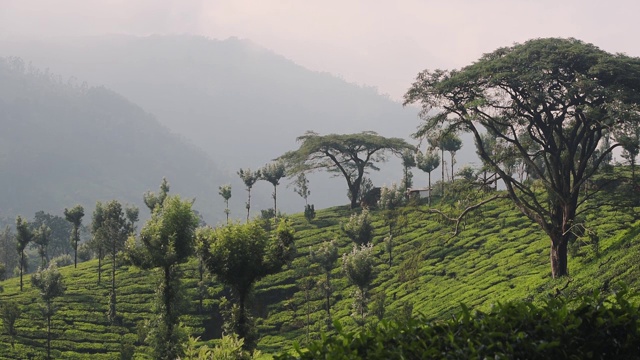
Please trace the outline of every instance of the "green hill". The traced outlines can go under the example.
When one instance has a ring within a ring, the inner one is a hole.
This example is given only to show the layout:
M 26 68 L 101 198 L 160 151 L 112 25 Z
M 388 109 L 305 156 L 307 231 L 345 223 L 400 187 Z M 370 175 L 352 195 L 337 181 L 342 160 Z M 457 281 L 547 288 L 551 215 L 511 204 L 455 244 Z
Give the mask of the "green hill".
M 573 296 L 599 290 L 606 293 L 614 291 L 619 281 L 627 283 L 631 290 L 638 290 L 640 243 L 637 238 L 640 233 L 639 208 L 605 205 L 611 198 L 626 190 L 615 186 L 592 200 L 594 211 L 582 219 L 587 228 L 570 249 L 569 278 L 551 279 L 549 263 L 549 240 L 538 227 L 515 210 L 509 200 L 498 200 L 470 213 L 459 234 L 452 238 L 452 224 L 442 221 L 440 216 L 429 212 L 426 204 L 402 208 L 409 222 L 394 239 L 392 266 L 385 262 L 388 258 L 382 239 L 388 234 L 384 211 L 373 211 L 376 256 L 378 260 L 371 294 L 384 293 L 385 318 L 401 318 L 410 310 L 424 314 L 429 319 L 445 319 L 458 310 L 461 302 L 473 309 L 489 309 L 493 304 L 515 300 L 539 302 L 550 296 Z M 96 260 L 79 264 L 77 269 L 66 267 L 61 269 L 67 289 L 65 296 L 55 302 L 60 311 L 54 316 L 52 348 L 55 358 L 115 359 L 125 343 L 135 344 L 138 355 L 146 350 L 140 345 L 136 324 L 149 317 L 155 283 L 152 274 L 124 266 L 118 272 L 118 311 L 123 317 L 123 326 L 111 327 L 107 322 L 108 282 L 97 285 Z M 337 239 L 341 255 L 351 250 L 352 245 L 340 232 L 340 223 L 346 221 L 351 212 L 345 207 L 319 210 L 316 218 L 310 225 L 300 213 L 292 216 L 296 230 L 298 257 L 287 269 L 258 282 L 253 301 L 260 336 L 259 349 L 268 354 L 290 349 L 294 342 L 306 343 L 307 308 L 310 310 L 310 339 L 317 339 L 325 328 L 323 298 L 315 292 L 308 307 L 295 282 L 305 274 L 314 273 L 305 260 L 310 251 L 326 240 Z M 24 314 L 17 323 L 18 333 L 15 349 L 11 347 L 9 338 L 4 332 L 0 339 L 0 357 L 19 358 L 44 355 L 46 334 L 38 303 L 36 290 L 27 285 L 23 294 L 19 293 L 16 278 L 2 282 L 5 290 L 0 296 L 0 302 L 12 299 L 21 304 Z M 204 301 L 206 313 L 198 314 L 198 281 L 197 261 L 183 265 L 190 302 L 190 313 L 182 318 L 188 332 L 211 344 L 220 334 L 221 319 L 217 308 L 224 289 L 212 281 L 208 299 Z M 351 290 L 342 274 L 339 259 L 332 273 L 334 290 L 332 316 L 349 329 L 357 326 L 351 317 Z M 435 206 L 448 213 L 459 212 L 464 203 L 461 199 L 443 199 Z M 369 321 L 376 322 L 371 314 Z

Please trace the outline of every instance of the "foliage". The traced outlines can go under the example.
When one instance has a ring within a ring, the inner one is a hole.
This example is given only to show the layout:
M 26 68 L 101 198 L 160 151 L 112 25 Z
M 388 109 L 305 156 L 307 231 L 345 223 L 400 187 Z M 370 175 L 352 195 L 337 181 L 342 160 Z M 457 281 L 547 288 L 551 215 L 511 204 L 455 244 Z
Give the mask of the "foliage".
M 1 279 L 3 280 L 11 276 L 11 270 L 19 266 L 18 258 L 14 257 L 15 252 L 15 248 L 16 242 L 12 229 L 9 225 L 6 225 L 2 232 L 0 232 L 0 248 L 2 251 L 0 254 L 0 263 L 4 264 L 6 270 Z
M 276 273 L 286 264 L 290 263 L 296 252 L 293 234 L 293 229 L 286 219 L 282 219 L 277 223 L 277 227 L 270 237 L 257 221 L 244 224 L 231 224 L 215 229 L 209 228 L 202 228 L 197 231 L 198 251 L 203 258 L 207 269 L 217 277 L 219 281 L 228 286 L 233 290 L 238 308 L 237 323 L 233 327 L 239 337 L 244 339 L 246 348 L 251 348 L 255 347 L 254 340 L 248 337 L 252 330 L 247 319 L 246 302 L 256 281 L 270 274 Z
M 286 176 L 285 164 L 281 161 L 276 161 L 265 165 L 260 171 L 260 178 L 272 184 L 274 188 L 272 195 L 273 200 L 274 198 L 274 213 L 278 214 L 277 213 L 277 187 L 279 184 L 280 180 Z
M 353 317 L 360 326 L 364 325 L 367 314 L 369 298 L 368 290 L 374 276 L 373 271 L 374 265 L 373 248 L 373 244 L 363 244 L 359 246 L 354 244 L 353 248 L 351 252 L 342 256 L 342 268 L 350 284 L 356 286 L 356 290 L 352 294 L 354 299 L 353 306 Z
M 333 289 L 331 283 L 331 273 L 339 256 L 337 244 L 335 240 L 325 241 L 314 251 L 310 251 L 310 256 L 311 262 L 319 265 L 325 275 L 323 280 L 318 283 L 325 300 L 325 309 L 327 314 L 326 323 L 328 328 L 330 328 L 332 323 L 331 314 L 331 298 L 333 293 Z
M 167 180 L 164 176 L 160 185 L 158 195 L 151 191 L 148 191 L 143 194 L 143 200 L 145 204 L 152 213 L 156 207 L 162 207 L 164 202 L 167 197 L 170 190 L 170 185 Z
M 48 259 L 47 252 L 47 248 L 51 238 L 52 230 L 46 225 L 43 224 L 35 230 L 32 245 L 36 245 L 38 253 L 41 259 L 41 267 L 45 268 L 47 257 Z
M 621 291 L 612 299 L 596 294 L 573 300 L 551 298 L 540 306 L 525 302 L 514 302 L 496 305 L 489 313 L 478 312 L 473 313 L 464 305 L 457 316 L 445 321 L 431 322 L 422 317 L 404 322 L 383 322 L 377 326 L 359 331 L 348 331 L 339 326 L 337 335 L 329 337 L 297 351 L 297 356 L 282 353 L 274 359 L 315 359 L 319 358 L 370 359 L 440 358 L 444 359 L 495 358 L 559 359 L 588 358 L 636 358 L 640 350 L 640 310 L 629 302 L 630 296 L 626 291 Z
M 417 153 L 416 158 L 417 168 L 427 173 L 428 175 L 428 200 L 429 206 L 431 203 L 431 195 L 432 191 L 431 180 L 431 172 L 436 169 L 439 165 L 440 161 L 440 157 L 437 153 L 432 150 L 425 153 L 419 152 Z
M 307 204 L 306 206 L 305 204 L 304 215 L 304 216 L 307 221 L 307 222 L 311 222 L 316 216 L 316 214 L 314 204 Z
M 52 258 L 50 261 L 51 264 L 55 264 L 55 266 L 59 268 L 62 267 L 68 266 L 73 264 L 73 258 L 68 254 L 64 254 L 66 255 L 62 255 Z
M 305 205 L 309 204 L 308 203 L 308 198 L 311 193 L 310 189 L 309 188 L 309 181 L 304 173 L 299 173 L 296 178 L 295 182 L 294 183 L 294 191 L 305 200 Z
M 79 240 L 79 230 L 82 223 L 82 219 L 84 216 L 84 208 L 80 205 L 76 205 L 70 209 L 65 208 L 64 211 L 65 218 L 68 222 L 72 224 L 73 228 L 73 233 L 72 242 L 74 250 L 74 267 L 77 267 L 77 252 Z
M 287 164 L 288 172 L 290 176 L 296 175 L 321 169 L 345 178 L 347 184 L 352 208 L 357 208 L 364 174 L 371 170 L 379 170 L 375 163 L 387 161 L 387 152 L 400 156 L 403 150 L 414 148 L 403 140 L 398 138 L 385 138 L 374 132 L 364 132 L 357 134 L 332 134 L 322 136 L 314 132 L 308 132 L 296 139 L 302 143 L 298 150 L 287 152 L 279 158 Z
M 419 102 L 423 105 L 422 115 L 426 122 L 416 135 L 424 135 L 443 126 L 446 131 L 464 130 L 472 133 L 481 157 L 499 176 L 506 186 L 508 194 L 520 211 L 539 224 L 551 240 L 551 269 L 553 278 L 567 275 L 567 244 L 574 239 L 571 229 L 581 212 L 584 199 L 580 197 L 584 184 L 597 170 L 600 163 L 621 143 L 616 142 L 592 159 L 601 140 L 615 133 L 617 128 L 637 123 L 640 106 L 640 59 L 619 54 L 613 55 L 578 40 L 550 38 L 532 40 L 506 48 L 500 48 L 461 70 L 445 71 L 423 71 L 405 96 L 405 104 Z M 485 129 L 507 148 L 523 160 L 531 175 L 541 181 L 545 191 L 536 191 L 527 181 L 512 174 L 507 163 L 484 147 L 483 133 Z
M 54 299 L 63 295 L 66 289 L 66 288 L 62 280 L 62 276 L 55 265 L 56 264 L 52 264 L 46 269 L 40 268 L 37 272 L 32 275 L 31 280 L 32 285 L 39 290 L 40 297 L 45 304 L 43 308 L 43 314 L 47 321 L 47 359 L 51 358 L 50 352 L 51 346 L 51 317 L 55 314 L 56 310 L 52 303 Z
M 197 347 L 197 339 L 190 337 L 184 359 L 187 360 L 246 360 L 259 359 L 261 355 L 260 351 L 255 350 L 251 352 L 244 350 L 244 340 L 238 337 L 234 334 L 223 335 L 216 347 L 210 348 L 206 345 Z
M 44 225 L 52 230 L 47 248 L 47 255 L 50 257 L 55 257 L 64 254 L 69 254 L 73 248 L 69 240 L 72 230 L 72 225 L 64 218 L 60 216 L 48 214 L 43 211 L 39 211 L 35 213 L 33 221 L 31 223 L 34 229 L 39 228 Z
M 23 289 L 23 274 L 27 269 L 27 259 L 25 256 L 25 250 L 29 243 L 33 241 L 34 235 L 29 226 L 28 222 L 22 219 L 19 215 L 16 219 L 16 249 L 19 257 L 20 279 L 20 291 L 24 290 Z
M 12 346 L 14 346 L 15 339 L 17 335 L 17 330 L 15 326 L 16 322 L 23 312 L 15 301 L 7 301 L 0 304 L 0 318 L 2 321 L 4 332 L 11 337 Z
M 253 171 L 248 168 L 246 169 L 240 169 L 237 173 L 245 185 L 248 195 L 248 199 L 246 203 L 247 216 L 246 219 L 247 223 L 249 221 L 251 202 L 251 190 L 253 186 L 261 177 L 261 170 Z
M 225 210 L 226 220 L 228 224 L 230 211 L 229 208 L 229 200 L 231 197 L 231 185 L 229 184 L 224 184 L 226 185 L 219 186 L 219 195 L 222 196 L 225 202 Z
M 368 210 L 364 209 L 360 214 L 352 214 L 347 223 L 342 224 L 341 228 L 344 234 L 353 242 L 358 245 L 365 245 L 373 240 L 373 228 Z
M 152 216 L 140 231 L 140 239 L 141 245 L 136 245 L 135 238 L 130 237 L 126 245 L 126 256 L 131 263 L 143 269 L 160 268 L 162 275 L 157 291 L 157 299 L 154 306 L 156 316 L 149 324 L 148 342 L 152 345 L 152 349 L 156 358 L 163 359 L 174 359 L 180 356 L 182 352 L 181 344 L 185 337 L 184 333 L 178 325 L 181 312 L 180 276 L 176 266 L 181 263 L 185 262 L 194 250 L 194 238 L 198 221 L 191 207 L 193 202 L 181 200 L 179 196 L 167 196 L 161 204 L 155 204 L 153 209 Z

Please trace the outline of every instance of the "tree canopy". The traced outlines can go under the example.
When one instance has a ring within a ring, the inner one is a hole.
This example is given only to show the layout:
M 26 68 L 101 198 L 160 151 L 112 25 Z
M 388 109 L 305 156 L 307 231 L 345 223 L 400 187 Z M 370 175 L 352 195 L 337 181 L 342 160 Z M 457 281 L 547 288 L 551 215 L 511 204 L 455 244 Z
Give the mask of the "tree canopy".
M 296 139 L 301 143 L 299 149 L 287 152 L 279 158 L 287 163 L 287 175 L 292 176 L 321 169 L 345 178 L 347 183 L 350 196 L 351 207 L 355 209 L 358 205 L 358 200 L 364 175 L 372 170 L 379 170 L 376 163 L 387 161 L 388 152 L 400 157 L 405 149 L 413 149 L 413 147 L 404 140 L 399 138 L 388 138 L 381 136 L 374 132 L 368 131 L 355 134 L 338 134 L 320 135 L 314 132 L 308 132 Z
M 422 103 L 423 132 L 443 126 L 451 130 L 462 130 L 471 132 L 476 142 L 480 156 L 501 178 L 511 199 L 522 212 L 541 226 L 551 239 L 551 270 L 554 277 L 567 275 L 567 245 L 574 237 L 572 230 L 585 198 L 580 196 L 581 187 L 596 171 L 600 164 L 619 143 L 615 139 L 615 129 L 638 121 L 640 108 L 640 59 L 620 54 L 613 55 L 594 46 L 574 39 L 549 38 L 532 40 L 486 54 L 473 64 L 458 70 L 422 71 L 405 96 L 405 104 Z M 512 149 L 546 191 L 536 191 L 531 183 L 515 177 L 505 168 L 505 164 L 491 155 L 484 146 L 484 132 L 492 133 L 500 143 Z M 608 135 L 613 136 L 612 143 L 600 152 L 596 152 L 599 143 Z

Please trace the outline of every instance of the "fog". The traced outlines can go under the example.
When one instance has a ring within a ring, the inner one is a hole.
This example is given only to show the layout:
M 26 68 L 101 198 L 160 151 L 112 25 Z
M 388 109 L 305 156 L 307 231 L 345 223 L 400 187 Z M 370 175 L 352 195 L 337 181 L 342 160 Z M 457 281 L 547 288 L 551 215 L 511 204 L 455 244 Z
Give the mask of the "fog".
M 34 1 L 0 0 L 0 56 L 18 56 L 37 69 L 46 69 L 59 77 L 111 89 L 140 107 L 185 142 L 203 150 L 221 172 L 216 178 L 233 182 L 232 215 L 242 218 L 246 193 L 235 172 L 240 168 L 257 168 L 298 145 L 294 139 L 309 129 L 324 134 L 374 130 L 385 136 L 409 137 L 419 124 L 417 109 L 401 107 L 402 96 L 420 70 L 427 68 L 460 68 L 496 48 L 538 37 L 572 37 L 591 42 L 605 50 L 638 56 L 640 52 L 635 21 L 640 5 L 631 1 L 471 1 L 402 1 L 393 6 L 383 1 L 252 1 L 84 0 Z M 345 180 L 324 175 L 312 176 L 312 200 L 318 208 L 347 203 Z M 396 159 L 383 167 L 382 173 L 372 176 L 376 186 L 401 180 L 400 164 Z M 217 182 L 197 197 L 210 197 L 199 210 L 212 219 L 221 219 L 222 212 L 215 207 Z M 298 212 L 304 201 L 284 188 L 279 202 L 285 212 Z M 256 187 L 254 210 L 269 207 L 271 186 L 261 181 Z M 458 167 L 476 161 L 472 142 L 466 137 L 464 146 L 457 156 Z M 415 169 L 414 176 L 417 186 L 425 186 L 426 176 Z M 160 179 L 144 186 L 155 190 Z M 439 170 L 434 173 L 433 180 L 439 179 Z

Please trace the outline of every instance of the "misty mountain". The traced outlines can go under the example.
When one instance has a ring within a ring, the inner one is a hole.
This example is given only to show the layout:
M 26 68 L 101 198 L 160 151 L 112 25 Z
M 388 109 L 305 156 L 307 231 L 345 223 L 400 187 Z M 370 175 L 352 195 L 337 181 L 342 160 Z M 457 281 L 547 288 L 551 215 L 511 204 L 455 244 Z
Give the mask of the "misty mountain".
M 38 209 L 60 215 L 63 209 L 79 203 L 85 207 L 85 223 L 89 223 L 96 201 L 115 199 L 140 207 L 141 218 L 147 218 L 149 213 L 142 201 L 142 194 L 148 190 L 157 191 L 162 178 L 166 176 L 171 185 L 171 193 L 197 199 L 193 207 L 200 211 L 207 222 L 216 222 L 223 217 L 214 212 L 213 196 L 218 192 L 215 184 L 229 180 L 213 164 L 205 153 L 180 138 L 161 125 L 154 117 L 120 95 L 103 87 L 90 87 L 85 84 L 63 81 L 52 73 L 28 66 L 19 58 L 0 58 L 0 170 L 0 216 L 11 217 L 21 214 L 30 218 Z
M 240 168 L 258 168 L 287 151 L 297 148 L 296 137 L 310 129 L 322 134 L 375 131 L 384 136 L 408 139 L 418 125 L 417 108 L 406 108 L 371 87 L 352 84 L 330 74 L 311 71 L 250 41 L 234 38 L 215 40 L 197 36 L 177 35 L 140 37 L 126 36 L 110 36 L 52 39 L 46 41 L 0 42 L 0 54 L 21 56 L 40 68 L 48 68 L 65 79 L 73 77 L 112 89 L 154 115 L 164 125 L 205 151 L 232 181 L 231 211 L 233 217 L 242 218 L 247 194 L 235 172 Z M 346 185 L 343 179 L 320 173 L 310 176 L 312 194 L 310 200 L 318 208 L 347 203 Z M 376 186 L 400 181 L 402 176 L 400 162 L 395 159 L 382 166 L 382 172 L 370 175 Z M 255 186 L 252 199 L 252 210 L 267 209 L 272 204 L 270 184 L 260 180 Z M 286 212 L 301 212 L 304 202 L 290 190 L 278 191 L 281 209 Z M 459 165 L 468 162 L 473 151 L 470 141 L 457 156 Z M 415 179 L 418 186 L 426 186 L 426 175 L 415 170 Z

